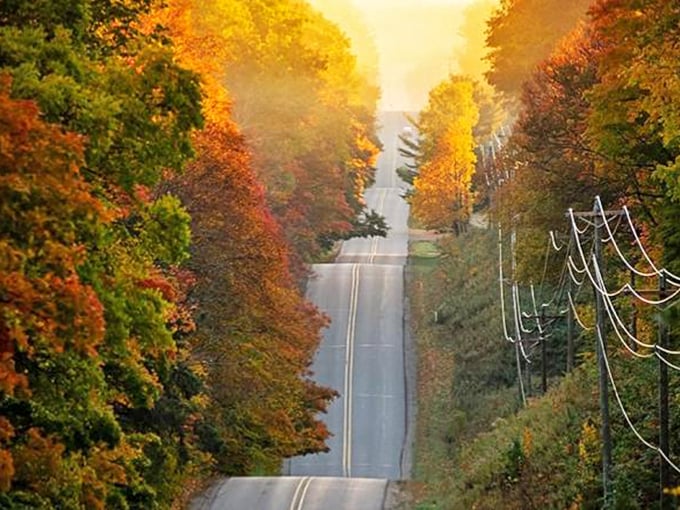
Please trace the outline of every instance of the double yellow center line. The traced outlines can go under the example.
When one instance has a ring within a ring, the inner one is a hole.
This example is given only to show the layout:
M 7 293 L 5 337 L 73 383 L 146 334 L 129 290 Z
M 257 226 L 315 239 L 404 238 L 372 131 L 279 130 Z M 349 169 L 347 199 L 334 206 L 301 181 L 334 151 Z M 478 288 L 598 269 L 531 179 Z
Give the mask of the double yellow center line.
M 351 460 L 352 452 L 351 448 L 352 436 L 352 392 L 355 332 L 356 324 L 358 300 L 359 280 L 359 264 L 354 264 L 352 268 L 350 297 L 347 327 L 345 361 L 344 399 L 343 453 L 342 458 L 343 477 L 351 477 Z
M 297 486 L 290 505 L 288 510 L 302 510 L 306 496 L 308 490 L 312 480 L 312 477 L 308 476 L 302 478 L 299 482 Z

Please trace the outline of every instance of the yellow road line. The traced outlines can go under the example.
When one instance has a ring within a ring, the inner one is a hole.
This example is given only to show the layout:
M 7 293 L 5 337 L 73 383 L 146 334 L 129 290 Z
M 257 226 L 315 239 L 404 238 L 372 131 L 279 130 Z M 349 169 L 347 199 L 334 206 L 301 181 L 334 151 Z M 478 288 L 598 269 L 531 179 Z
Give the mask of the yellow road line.
M 301 479 L 297 486 L 290 505 L 288 510 L 302 510 L 306 494 L 312 481 L 312 477 L 308 476 Z
M 343 467 L 343 476 L 347 477 L 351 477 L 351 457 L 352 453 L 351 448 L 352 434 L 352 399 L 353 357 L 358 298 L 359 280 L 359 264 L 353 264 L 352 270 L 349 310 L 347 328 L 345 362 L 344 401 L 343 451 L 342 465 Z

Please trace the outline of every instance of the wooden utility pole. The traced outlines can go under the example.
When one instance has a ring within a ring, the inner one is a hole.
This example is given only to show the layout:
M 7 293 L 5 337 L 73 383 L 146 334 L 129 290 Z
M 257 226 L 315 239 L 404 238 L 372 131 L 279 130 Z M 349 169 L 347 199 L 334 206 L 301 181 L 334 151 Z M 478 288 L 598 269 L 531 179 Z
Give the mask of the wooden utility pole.
M 515 350 L 520 398 L 521 405 L 526 407 L 526 394 L 524 386 L 523 377 L 522 362 L 520 358 L 521 329 L 521 324 L 518 323 L 522 318 L 515 316 L 518 312 L 519 305 L 518 303 L 519 299 L 516 293 L 516 233 L 514 225 L 514 217 L 510 240 L 511 246 L 511 275 L 513 299 L 513 303 L 515 318 L 516 335 L 515 344 Z
M 542 385 L 542 392 L 544 395 L 547 391 L 547 350 L 546 339 L 544 335 L 542 334 L 545 323 L 545 308 L 541 307 L 541 312 L 538 318 L 538 324 L 540 337 L 541 347 L 541 359 L 542 377 L 541 381 Z
M 611 479 L 612 451 L 610 427 L 609 401 L 608 396 L 609 388 L 607 367 L 605 358 L 606 354 L 606 335 L 604 302 L 603 297 L 598 289 L 594 289 L 596 300 L 596 318 L 597 326 L 596 335 L 600 335 L 597 341 L 597 353 L 599 377 L 600 408 L 601 414 L 602 466 L 603 492 L 603 508 L 609 508 L 611 501 Z M 593 240 L 594 246 L 595 261 L 600 270 L 604 284 L 604 268 L 602 252 L 602 244 L 600 230 L 603 226 L 601 214 L 596 203 L 593 213 L 595 227 Z
M 574 321 L 573 310 L 571 305 L 571 301 L 569 301 L 567 311 L 567 364 L 566 369 L 568 374 L 572 371 L 574 367 L 575 352 L 574 339 Z M 571 280 L 569 280 L 568 298 L 572 300 L 571 293 Z
M 606 327 L 604 301 L 603 297 L 594 285 L 594 291 L 596 303 L 596 339 L 599 382 L 599 394 L 601 417 L 601 440 L 603 496 L 603 503 L 602 508 L 610 508 L 612 501 L 612 483 L 611 479 L 612 461 L 612 447 L 610 427 L 609 398 L 608 399 L 609 387 L 608 374 L 606 360 Z M 604 266 L 602 250 L 601 230 L 604 226 L 603 217 L 614 215 L 619 215 L 623 212 L 619 210 L 613 211 L 601 211 L 596 200 L 593 212 L 570 212 L 576 217 L 592 218 L 594 226 L 593 240 L 595 263 L 600 269 L 600 273 L 604 285 Z M 572 235 L 576 239 L 579 234 L 572 229 Z
M 670 452 L 669 435 L 669 392 L 668 367 L 664 361 L 659 358 L 659 449 L 668 457 Z M 670 468 L 666 460 L 661 455 L 659 459 L 660 465 L 660 508 L 664 510 L 672 508 L 672 496 L 665 494 L 663 490 L 671 487 L 671 478 Z M 658 345 L 663 348 L 668 348 L 669 344 L 669 331 L 661 312 L 659 310 L 658 341 Z M 662 298 L 666 295 L 666 279 L 662 273 L 659 280 L 659 297 Z M 661 354 L 663 357 L 663 350 Z
M 573 299 L 572 294 L 573 282 L 569 273 L 567 281 L 567 296 L 568 300 L 567 313 L 567 365 L 566 369 L 569 374 L 574 368 L 575 355 L 574 336 L 574 312 L 572 308 Z M 570 246 L 574 246 L 574 238 L 576 234 L 573 230 L 570 234 L 572 242 L 571 241 Z M 567 253 L 567 257 L 571 255 L 571 253 Z
M 525 358 L 524 362 L 526 379 L 526 396 L 533 396 L 532 380 L 531 367 L 531 362 Z M 530 344 L 527 344 L 528 349 L 530 346 Z
M 637 309 L 633 300 L 632 304 L 631 317 L 631 335 L 637 338 Z M 635 288 L 636 283 L 636 279 L 635 272 L 631 270 L 630 275 L 630 282 L 631 288 Z M 631 339 L 630 346 L 634 351 L 638 351 L 637 344 L 633 341 Z

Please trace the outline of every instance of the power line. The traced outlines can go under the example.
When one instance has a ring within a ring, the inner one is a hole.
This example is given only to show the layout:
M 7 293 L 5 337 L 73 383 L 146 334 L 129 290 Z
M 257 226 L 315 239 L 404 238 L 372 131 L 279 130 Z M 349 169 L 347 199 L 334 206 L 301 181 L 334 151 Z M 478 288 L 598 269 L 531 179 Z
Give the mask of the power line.
M 680 474 L 680 468 L 669 458 L 668 368 L 680 372 L 680 362 L 674 362 L 672 356 L 680 356 L 680 350 L 671 349 L 668 343 L 668 329 L 659 315 L 659 338 L 657 342 L 644 341 L 639 338 L 634 323 L 630 331 L 615 304 L 615 298 L 627 296 L 635 302 L 663 311 L 676 304 L 680 293 L 680 278 L 666 268 L 655 264 L 643 244 L 627 207 L 614 211 L 606 211 L 598 195 L 592 211 L 576 213 L 571 207 L 567 212 L 570 234 L 569 243 L 559 242 L 554 231 L 550 231 L 544 258 L 540 283 L 540 315 L 535 286 L 531 283 L 528 289 L 531 298 L 531 314 L 523 310 L 520 288 L 515 278 L 515 230 L 512 234 L 512 279 L 510 287 L 515 338 L 508 334 L 505 288 L 506 283 L 503 274 L 502 234 L 499 223 L 499 284 L 502 307 L 504 337 L 515 344 L 515 358 L 522 401 L 526 402 L 520 355 L 530 364 L 529 354 L 535 345 L 542 344 L 543 388 L 547 386 L 545 375 L 546 358 L 545 341 L 550 335 L 551 322 L 544 322 L 546 309 L 555 306 L 559 314 L 567 313 L 567 338 L 568 342 L 567 371 L 573 363 L 572 319 L 585 331 L 595 330 L 599 372 L 600 406 L 602 417 L 602 470 L 605 506 L 609 504 L 611 493 L 611 441 L 609 427 L 608 385 L 611 384 L 616 401 L 628 426 L 640 442 L 657 453 L 662 460 L 660 464 L 660 483 L 662 488 L 670 486 L 667 465 Z M 625 408 L 611 369 L 604 332 L 606 325 L 611 324 L 612 333 L 634 359 L 657 358 L 659 363 L 659 446 L 652 444 L 641 435 Z M 612 261 L 630 272 L 630 281 L 610 289 L 605 276 L 603 246 L 609 246 L 613 255 Z M 577 297 L 587 282 L 592 288 L 596 303 L 596 321 L 592 326 L 585 323 L 576 306 Z M 543 299 L 551 253 L 550 247 L 557 253 L 565 252 L 558 282 L 547 302 Z M 659 290 L 640 287 L 634 276 L 645 280 L 659 279 Z M 625 242 L 634 249 L 623 249 L 619 239 L 624 231 L 629 231 L 632 239 Z M 536 334 L 538 340 L 531 346 L 522 336 Z M 535 319 L 535 328 L 528 328 L 523 319 Z M 566 308 L 561 310 L 560 303 L 566 295 Z M 639 269 L 643 261 L 651 270 Z M 585 244 L 590 242 L 590 249 L 586 251 Z M 663 490 L 660 498 L 663 506 L 664 499 Z M 528 346 L 528 354 L 524 348 L 525 342 Z M 577 288 L 576 293 L 572 291 L 574 284 Z M 668 291 L 666 284 L 674 287 Z M 587 239 L 590 231 L 593 239 Z
M 581 328 L 586 331 L 590 331 L 594 329 L 594 326 L 586 326 L 584 322 L 581 320 L 574 303 L 572 297 L 571 293 L 568 293 L 569 304 L 570 306 L 575 319 Z
M 657 274 L 661 273 L 674 282 L 675 286 L 680 283 L 680 277 L 671 272 L 665 268 L 659 270 L 651 259 L 643 245 L 638 235 L 627 207 L 628 206 L 623 205 L 622 210 L 626 218 L 635 241 L 642 255 L 650 266 Z
M 637 345 L 641 347 L 655 351 L 660 350 L 665 353 L 671 355 L 680 355 L 680 351 L 672 350 L 662 347 L 657 343 L 650 344 L 640 340 L 630 332 L 621 319 L 610 297 L 605 294 L 603 294 L 610 321 L 615 328 L 623 330 L 627 337 Z M 595 271 L 602 286 L 604 283 L 599 266 L 595 266 Z M 624 339 L 624 343 L 627 347 L 628 345 Z
M 619 408 L 628 426 L 640 442 L 649 448 L 655 451 L 678 473 L 680 473 L 680 469 L 668 456 L 665 452 L 645 439 L 639 432 L 633 423 L 624 406 L 618 391 L 609 363 L 606 353 L 605 345 L 599 326 L 596 326 L 597 338 L 602 350 L 605 354 L 604 360 L 609 380 Z

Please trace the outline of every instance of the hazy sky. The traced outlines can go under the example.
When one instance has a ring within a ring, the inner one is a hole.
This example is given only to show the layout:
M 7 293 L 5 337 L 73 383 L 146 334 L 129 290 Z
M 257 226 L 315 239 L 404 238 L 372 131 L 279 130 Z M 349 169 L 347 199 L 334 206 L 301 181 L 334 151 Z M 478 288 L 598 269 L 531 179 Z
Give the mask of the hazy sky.
M 354 5 L 361 10 L 365 17 L 365 21 L 373 33 L 380 56 L 380 80 L 382 91 L 382 109 L 409 110 L 420 110 L 425 103 L 428 91 L 450 72 L 458 72 L 458 66 L 454 51 L 465 44 L 459 33 L 464 9 L 476 0 L 353 0 Z
M 403 5 L 424 6 L 429 4 L 450 5 L 455 5 L 464 6 L 474 2 L 474 0 L 355 0 L 354 4 L 361 8 L 367 6 L 380 6 Z

